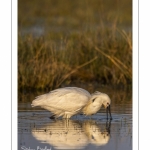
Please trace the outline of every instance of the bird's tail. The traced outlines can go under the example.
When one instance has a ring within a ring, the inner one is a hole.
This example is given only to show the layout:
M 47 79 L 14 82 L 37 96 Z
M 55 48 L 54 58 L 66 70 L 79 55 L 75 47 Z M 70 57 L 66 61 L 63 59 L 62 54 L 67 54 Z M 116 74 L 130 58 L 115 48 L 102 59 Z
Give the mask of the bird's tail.
M 39 105 L 37 101 L 35 100 L 33 100 L 31 104 L 32 107 L 38 106 Z
M 41 106 L 44 102 L 46 94 L 42 95 L 41 95 L 35 98 L 32 102 L 31 106 L 33 107 L 37 106 Z

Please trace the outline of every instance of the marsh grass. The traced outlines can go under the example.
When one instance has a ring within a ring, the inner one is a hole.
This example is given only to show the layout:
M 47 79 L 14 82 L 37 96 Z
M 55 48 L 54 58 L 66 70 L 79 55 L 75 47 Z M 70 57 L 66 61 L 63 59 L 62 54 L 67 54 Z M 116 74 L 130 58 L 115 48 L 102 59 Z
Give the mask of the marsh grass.
M 23 37 L 19 36 L 18 49 L 18 85 L 19 89 L 24 88 L 32 88 L 43 89 L 45 88 L 52 89 L 60 87 L 62 83 L 67 82 L 69 83 L 75 80 L 86 82 L 95 81 L 99 82 L 103 84 L 122 84 L 124 85 L 131 84 L 132 80 L 132 53 L 131 36 L 123 31 L 116 31 L 116 36 L 113 37 L 114 31 L 106 31 L 105 37 L 101 34 L 101 30 L 96 33 L 86 33 L 74 35 L 70 35 L 68 38 L 60 39 L 61 45 L 52 39 L 47 37 L 36 37 L 36 38 L 31 35 L 27 35 Z M 95 34 L 93 39 L 93 34 Z M 122 36 L 125 34 L 127 36 Z
M 128 86 L 126 85 L 132 84 L 132 28 L 131 30 L 132 22 L 132 1 L 128 0 L 114 1 L 110 0 L 106 1 L 102 0 L 78 0 L 74 1 L 68 0 L 53 0 L 49 1 L 45 0 L 34 0 L 30 1 L 20 0 L 18 2 L 18 90 L 31 89 L 45 89 L 49 90 L 60 87 L 63 84 L 68 85 L 74 81 L 81 82 L 97 82 L 101 84 L 111 84 Z M 116 3 L 116 5 L 112 4 Z

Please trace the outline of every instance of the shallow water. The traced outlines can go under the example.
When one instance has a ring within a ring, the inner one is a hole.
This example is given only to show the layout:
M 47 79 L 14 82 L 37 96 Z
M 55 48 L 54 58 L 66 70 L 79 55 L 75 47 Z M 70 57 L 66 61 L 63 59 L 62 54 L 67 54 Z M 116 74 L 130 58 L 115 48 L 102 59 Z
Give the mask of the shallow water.
M 66 121 L 67 120 L 61 119 L 53 120 L 49 119 L 50 113 L 47 111 L 38 107 L 33 109 L 30 104 L 29 99 L 23 102 L 18 102 L 18 150 L 23 150 L 21 149 L 30 150 L 42 150 L 65 149 L 78 149 L 95 150 L 99 149 L 100 150 L 132 150 L 132 100 L 131 93 L 123 90 L 118 92 L 109 92 L 110 97 L 113 99 L 111 108 L 113 120 L 111 121 L 107 120 L 105 110 L 101 109 L 98 113 L 92 116 L 91 118 L 86 116 L 80 115 L 73 116 L 70 120 Z M 28 96 L 25 98 L 29 98 Z

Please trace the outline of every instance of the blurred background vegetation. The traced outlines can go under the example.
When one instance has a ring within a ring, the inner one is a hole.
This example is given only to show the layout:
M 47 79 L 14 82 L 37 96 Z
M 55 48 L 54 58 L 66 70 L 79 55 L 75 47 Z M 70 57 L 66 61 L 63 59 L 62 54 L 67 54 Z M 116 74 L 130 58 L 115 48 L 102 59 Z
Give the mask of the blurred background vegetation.
M 132 86 L 132 0 L 33 0 L 29 1 L 23 0 L 18 0 L 18 90 L 44 89 L 51 90 L 63 86 L 63 85 L 68 86 L 73 83 L 94 83 L 111 85 Z

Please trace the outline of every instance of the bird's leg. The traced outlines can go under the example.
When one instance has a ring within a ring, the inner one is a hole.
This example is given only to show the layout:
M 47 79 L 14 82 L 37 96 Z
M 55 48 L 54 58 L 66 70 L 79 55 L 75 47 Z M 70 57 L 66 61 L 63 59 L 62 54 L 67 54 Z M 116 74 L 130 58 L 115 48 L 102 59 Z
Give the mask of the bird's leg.
M 70 115 L 66 113 L 65 113 L 62 118 L 67 120 L 68 119 L 70 118 Z
M 53 115 L 48 118 L 52 119 L 56 119 L 56 117 L 57 116 Z
M 92 115 L 90 115 L 90 120 L 92 120 Z

